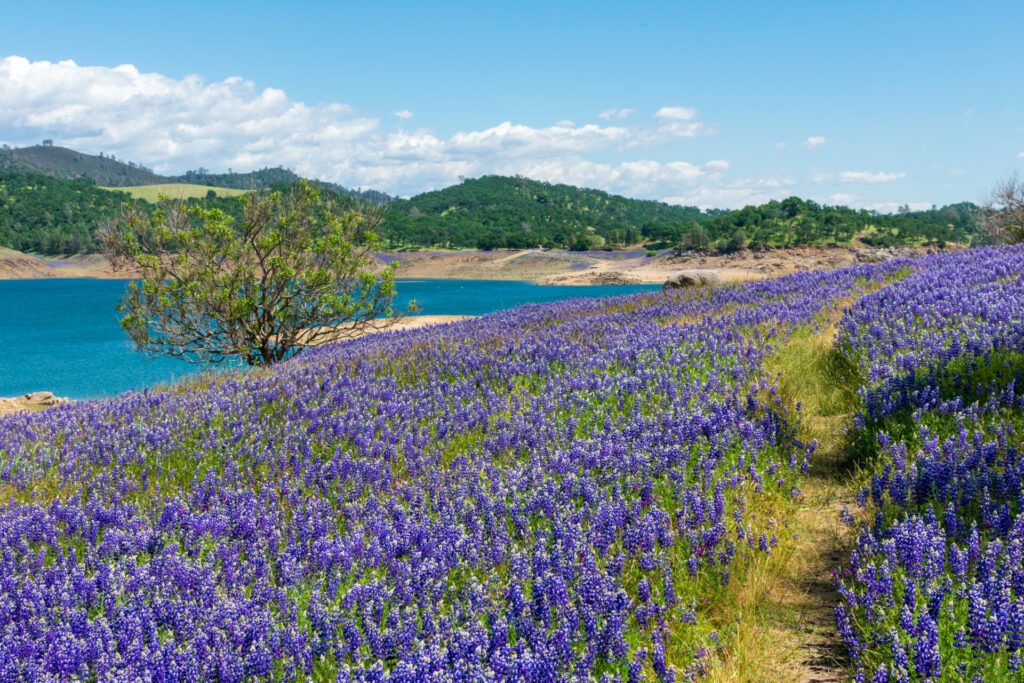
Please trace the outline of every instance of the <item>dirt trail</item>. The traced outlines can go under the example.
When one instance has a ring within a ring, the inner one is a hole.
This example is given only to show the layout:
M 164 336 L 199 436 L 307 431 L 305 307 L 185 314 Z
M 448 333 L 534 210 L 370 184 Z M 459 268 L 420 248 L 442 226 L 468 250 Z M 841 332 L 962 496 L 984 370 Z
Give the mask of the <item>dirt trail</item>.
M 801 574 L 787 576 L 797 590 L 793 608 L 797 611 L 800 637 L 794 660 L 797 676 L 791 680 L 801 683 L 849 681 L 848 661 L 845 647 L 836 630 L 833 611 L 839 602 L 832 571 L 846 562 L 855 539 L 853 530 L 838 522 L 843 508 L 855 509 L 857 487 L 853 485 L 848 456 L 840 450 L 817 454 L 804 484 L 805 503 L 796 512 L 793 526 L 802 530 L 796 541 L 795 553 L 804 557 Z
M 795 618 L 791 629 L 793 680 L 799 683 L 847 681 L 850 677 L 845 647 L 835 628 L 834 611 L 839 601 L 833 573 L 844 564 L 855 541 L 855 531 L 839 520 L 843 508 L 855 510 L 859 481 L 851 438 L 854 413 L 858 404 L 856 370 L 834 347 L 836 331 L 831 327 L 817 335 L 795 342 L 795 346 L 782 351 L 783 375 L 779 388 L 789 401 L 803 403 L 800 429 L 802 439 L 817 440 L 819 446 L 812 458 L 809 472 L 802 482 L 803 498 L 790 523 L 797 535 L 793 540 L 793 561 L 780 565 L 780 578 L 791 586 L 791 609 Z M 834 315 L 836 323 L 842 312 L 838 310 Z
M 851 678 L 845 648 L 834 627 L 834 610 L 839 601 L 832 572 L 844 565 L 855 540 L 855 532 L 839 520 L 843 508 L 855 509 L 859 480 L 850 429 L 858 403 L 856 368 L 834 349 L 835 327 L 842 310 L 834 311 L 832 325 L 817 333 L 800 333 L 782 344 L 768 360 L 766 370 L 777 380 L 780 396 L 790 408 L 800 403 L 799 438 L 806 443 L 816 439 L 819 445 L 812 457 L 809 472 L 801 481 L 802 496 L 796 502 L 781 502 L 757 513 L 785 520 L 778 545 L 769 556 L 754 559 L 734 585 L 736 602 L 723 606 L 723 627 L 733 632 L 729 645 L 707 679 L 711 681 L 750 681 L 816 683 L 847 681 Z

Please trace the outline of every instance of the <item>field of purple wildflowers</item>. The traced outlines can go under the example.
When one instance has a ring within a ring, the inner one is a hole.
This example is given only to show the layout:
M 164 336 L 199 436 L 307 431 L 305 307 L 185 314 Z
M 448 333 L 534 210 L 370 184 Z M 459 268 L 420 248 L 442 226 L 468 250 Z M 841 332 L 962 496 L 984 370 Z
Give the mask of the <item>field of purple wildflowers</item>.
M 839 625 L 864 680 L 927 680 L 948 671 L 967 677 L 1015 671 L 1024 619 L 1024 522 L 1017 519 L 1024 465 L 1019 462 L 1015 425 L 1022 404 L 1015 394 L 1021 338 L 1021 250 L 967 252 L 723 287 L 531 306 L 437 328 L 379 335 L 310 351 L 270 370 L 213 377 L 186 385 L 0 418 L 0 681 L 664 681 L 696 679 L 724 645 L 709 616 L 711 596 L 729 589 L 748 558 L 774 551 L 780 526 L 756 512 L 764 500 L 795 498 L 815 447 L 795 438 L 799 414 L 782 402 L 764 362 L 778 344 L 846 307 L 837 346 L 862 368 L 863 410 L 857 428 L 876 442 L 878 473 L 863 499 L 877 518 L 863 533 L 843 584 Z
M 837 610 L 838 627 L 850 650 L 857 681 L 1021 681 L 1021 647 L 1024 642 L 1024 467 L 1021 438 L 1024 397 L 1018 395 L 1024 375 L 1024 250 L 988 249 L 935 257 L 917 263 L 911 276 L 860 299 L 844 315 L 837 345 L 857 362 L 863 374 L 861 413 L 857 422 L 873 473 L 860 498 L 868 516 L 849 564 L 841 578 L 842 603 Z

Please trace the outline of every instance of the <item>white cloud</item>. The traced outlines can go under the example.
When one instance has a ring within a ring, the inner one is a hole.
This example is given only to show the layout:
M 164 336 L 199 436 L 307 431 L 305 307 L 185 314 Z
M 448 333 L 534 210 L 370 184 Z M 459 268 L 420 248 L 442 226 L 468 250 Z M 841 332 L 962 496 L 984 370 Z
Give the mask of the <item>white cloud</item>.
M 788 143 L 784 142 L 779 142 L 775 144 L 775 148 L 780 150 L 788 147 Z
M 715 208 L 741 208 L 748 205 L 762 204 L 774 199 L 782 199 L 793 194 L 792 189 L 795 183 L 793 179 L 786 177 L 768 177 L 766 178 L 747 178 L 721 184 L 699 186 L 684 194 L 665 196 L 663 201 L 674 204 L 697 206 L 702 209 Z
M 1016 155 L 1020 158 L 1024 158 L 1024 151 L 1023 151 L 1019 153 Z
M 829 196 L 826 203 L 830 205 L 849 206 L 855 205 L 858 200 L 857 195 L 842 193 L 837 193 Z
M 692 108 L 686 107 L 673 106 L 669 107 L 663 107 L 657 110 L 654 114 L 655 118 L 671 121 L 688 121 L 694 119 L 697 115 L 697 110 Z
M 802 144 L 806 148 L 811 149 L 816 148 L 822 146 L 827 143 L 827 138 L 823 136 L 818 135 L 808 137 Z
M 160 173 L 175 174 L 196 167 L 243 170 L 282 165 L 303 175 L 357 187 L 371 187 L 403 195 L 453 184 L 460 177 L 491 173 L 521 174 L 549 181 L 568 182 L 635 196 L 664 197 L 694 191 L 702 183 L 718 183 L 730 167 L 724 159 L 701 164 L 665 159 L 667 142 L 715 132 L 699 120 L 697 109 L 665 106 L 645 123 L 613 125 L 564 121 L 543 128 L 507 121 L 488 127 L 440 136 L 427 128 L 403 129 L 341 103 L 308 105 L 275 88 L 261 88 L 240 76 L 210 83 L 195 75 L 177 79 L 157 73 L 143 73 L 130 64 L 114 68 L 81 66 L 71 61 L 55 62 L 0 57 L 0 129 L 13 145 L 33 144 L 44 138 L 87 152 L 106 152 L 150 166 Z M 657 145 L 661 160 L 652 160 L 636 149 Z M 632 111 L 619 109 L 605 119 L 626 119 Z M 408 109 L 392 113 L 404 123 L 413 116 Z
M 900 172 L 878 172 L 856 171 L 844 171 L 839 173 L 839 181 L 845 183 L 855 183 L 876 184 L 893 182 L 902 179 L 906 177 L 906 173 Z
M 606 120 L 611 120 L 615 119 L 620 120 L 624 120 L 637 111 L 632 108 L 614 108 L 603 111 L 597 115 L 599 119 Z
M 882 213 L 895 213 L 904 205 L 913 211 L 919 211 L 931 209 L 933 204 L 929 202 L 881 202 L 864 205 L 863 208 L 876 211 Z
M 830 181 L 833 177 L 831 173 L 826 171 L 816 171 L 812 172 L 809 178 L 811 183 L 818 184 L 822 184 Z
M 656 129 L 636 136 L 633 144 L 659 144 L 671 139 L 688 138 L 712 134 L 716 131 L 697 119 L 698 112 L 694 108 L 675 106 L 669 106 L 658 109 L 653 116 L 658 122 Z

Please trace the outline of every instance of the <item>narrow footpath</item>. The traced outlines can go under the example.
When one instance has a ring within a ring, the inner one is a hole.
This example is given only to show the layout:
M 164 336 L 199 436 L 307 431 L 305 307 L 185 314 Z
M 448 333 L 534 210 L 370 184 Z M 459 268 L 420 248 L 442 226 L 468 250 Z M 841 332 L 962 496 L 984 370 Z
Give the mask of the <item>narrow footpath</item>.
M 779 543 L 770 556 L 755 559 L 737 588 L 735 635 L 719 662 L 711 668 L 707 681 L 756 681 L 812 683 L 848 681 L 851 677 L 845 649 L 834 626 L 834 610 L 839 601 L 832 572 L 844 564 L 855 541 L 855 531 L 839 521 L 843 508 L 854 510 L 861 479 L 848 435 L 858 403 L 856 369 L 833 347 L 836 331 L 834 323 L 818 333 L 799 333 L 780 347 L 768 361 L 768 371 L 777 377 L 781 397 L 789 407 L 801 405 L 798 437 L 806 443 L 816 439 L 819 445 L 811 460 L 810 470 L 801 483 L 802 496 L 794 503 L 781 504 L 776 514 L 785 522 L 779 534 Z

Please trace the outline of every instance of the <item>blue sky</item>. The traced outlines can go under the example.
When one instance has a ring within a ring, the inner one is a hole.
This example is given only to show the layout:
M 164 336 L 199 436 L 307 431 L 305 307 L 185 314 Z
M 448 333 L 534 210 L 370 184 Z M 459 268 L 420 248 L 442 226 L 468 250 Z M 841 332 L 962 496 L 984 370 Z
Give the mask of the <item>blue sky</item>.
M 997 178 L 1024 166 L 1024 93 L 1020 85 L 1024 2 L 888 2 L 686 3 L 680 2 L 360 3 L 54 3 L 5 7 L 0 37 L 0 141 L 22 146 L 46 137 L 89 152 L 103 151 L 171 173 L 202 165 L 219 171 L 281 164 L 323 179 L 407 195 L 485 173 L 516 173 L 637 196 L 705 206 L 734 206 L 792 194 L 884 210 L 906 203 L 916 206 L 979 199 Z

